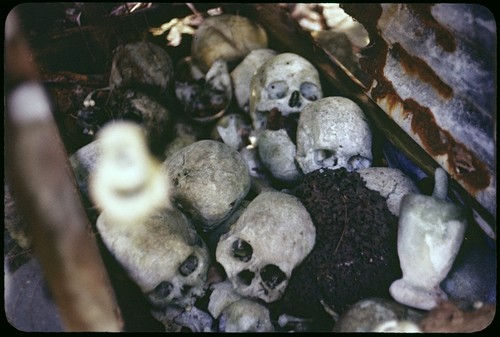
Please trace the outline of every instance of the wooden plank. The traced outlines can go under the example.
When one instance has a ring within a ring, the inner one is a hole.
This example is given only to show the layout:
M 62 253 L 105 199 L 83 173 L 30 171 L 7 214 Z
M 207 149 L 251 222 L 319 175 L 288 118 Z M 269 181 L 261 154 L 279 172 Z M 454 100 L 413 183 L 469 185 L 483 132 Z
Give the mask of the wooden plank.
M 71 331 L 122 331 L 122 322 L 111 285 L 88 220 L 79 196 L 71 167 L 52 115 L 48 98 L 42 86 L 37 81 L 38 77 L 36 65 L 30 59 L 30 50 L 20 32 L 16 14 L 11 12 L 6 21 L 6 61 L 8 85 L 6 89 L 7 106 L 5 136 L 6 169 L 9 183 L 16 200 L 16 205 L 28 226 L 28 231 L 32 237 L 35 254 L 42 266 L 51 292 L 66 330 Z

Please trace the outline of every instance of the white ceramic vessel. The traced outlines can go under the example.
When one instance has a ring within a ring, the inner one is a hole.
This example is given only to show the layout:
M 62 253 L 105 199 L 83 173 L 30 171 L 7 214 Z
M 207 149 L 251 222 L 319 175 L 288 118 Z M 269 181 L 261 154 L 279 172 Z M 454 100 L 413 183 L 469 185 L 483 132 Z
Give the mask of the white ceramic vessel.
M 398 236 L 398 253 L 403 274 L 402 278 L 392 283 L 389 289 L 392 297 L 400 303 L 423 310 L 429 310 L 436 306 L 441 300 L 447 300 L 447 294 L 440 288 L 440 284 L 447 275 L 452 266 L 463 240 L 465 229 L 467 224 L 461 207 L 445 200 L 446 199 L 448 179 L 444 169 L 438 168 L 435 174 L 436 181 L 433 196 L 428 196 L 417 194 L 408 194 L 403 197 L 399 219 Z

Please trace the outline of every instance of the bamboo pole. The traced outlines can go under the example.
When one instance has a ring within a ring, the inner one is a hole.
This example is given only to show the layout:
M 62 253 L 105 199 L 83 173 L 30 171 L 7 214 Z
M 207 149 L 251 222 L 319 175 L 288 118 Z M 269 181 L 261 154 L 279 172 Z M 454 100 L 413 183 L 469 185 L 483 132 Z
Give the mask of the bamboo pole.
M 26 222 L 32 239 L 35 253 L 41 264 L 51 292 L 60 314 L 64 328 L 68 331 L 99 331 L 116 332 L 121 331 L 123 325 L 111 285 L 85 212 L 80 200 L 73 174 L 58 130 L 54 121 L 48 98 L 43 88 L 37 81 L 38 76 L 36 66 L 32 60 L 29 47 L 19 31 L 16 13 L 14 9 L 6 19 L 6 77 L 7 115 L 5 119 L 5 150 L 6 158 L 5 167 L 10 185 L 15 192 L 16 205 Z

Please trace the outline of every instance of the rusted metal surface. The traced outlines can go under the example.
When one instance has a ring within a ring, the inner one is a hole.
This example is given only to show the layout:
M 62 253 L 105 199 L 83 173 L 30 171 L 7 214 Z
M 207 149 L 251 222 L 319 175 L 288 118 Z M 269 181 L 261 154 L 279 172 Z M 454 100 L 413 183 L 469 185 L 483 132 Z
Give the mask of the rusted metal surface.
M 407 5 L 415 11 L 404 17 L 393 9 L 406 7 L 402 5 L 361 4 L 355 5 L 341 4 L 342 8 L 368 30 L 371 42 L 363 51 L 363 77 L 356 77 L 349 72 L 300 26 L 292 17 L 286 4 L 261 4 L 228 5 L 226 10 L 251 17 L 265 28 L 269 35 L 271 45 L 280 52 L 288 51 L 296 53 L 306 58 L 316 66 L 322 78 L 325 95 L 341 95 L 351 99 L 361 106 L 372 125 L 423 171 L 432 177 L 436 166 L 442 166 L 451 176 L 450 189 L 478 215 L 479 224 L 491 237 L 496 237 L 496 164 L 495 160 L 496 140 L 496 78 L 492 81 L 490 77 L 496 74 L 495 69 L 491 70 L 491 58 L 495 59 L 496 45 L 491 46 L 491 31 L 483 30 L 492 26 L 490 21 L 473 20 L 475 11 L 464 12 L 464 7 L 457 7 L 454 12 L 447 7 L 439 7 L 439 18 L 451 25 L 466 13 L 462 27 L 449 28 L 429 14 L 433 6 Z M 394 10 L 386 13 L 386 21 L 400 24 L 399 32 L 422 36 L 417 40 L 414 35 L 403 42 L 396 41 L 390 45 L 379 32 L 377 23 L 386 5 Z M 384 69 L 392 69 L 393 82 L 385 81 Z M 393 94 L 389 95 L 382 90 L 386 83 L 392 84 Z M 454 50 L 463 52 L 448 58 L 443 57 Z M 393 63 L 385 66 L 389 49 Z M 435 55 L 436 48 L 448 51 L 443 55 Z M 430 41 L 426 40 L 431 32 L 438 37 Z M 437 64 L 427 61 L 426 55 L 431 55 Z M 478 44 L 472 46 L 464 35 L 469 37 Z M 486 55 L 486 61 L 480 61 L 480 55 Z M 415 43 L 415 50 L 406 47 Z M 478 67 L 475 71 L 468 69 L 474 65 Z M 427 100 L 429 104 L 423 104 L 421 98 Z M 380 94 L 371 87 L 380 88 Z M 480 23 L 486 25 L 482 31 Z M 467 29 L 475 23 L 474 29 Z M 460 57 L 467 57 L 459 63 Z M 449 81 L 450 75 L 456 81 Z
M 427 5 L 421 4 L 371 4 L 367 5 L 343 4 L 342 8 L 365 26 L 369 33 L 370 43 L 364 52 L 361 65 L 371 78 L 367 85 L 367 92 L 388 115 L 451 175 L 455 180 L 489 212 L 496 217 L 496 57 L 496 25 L 492 14 L 485 8 L 478 5 L 446 4 Z

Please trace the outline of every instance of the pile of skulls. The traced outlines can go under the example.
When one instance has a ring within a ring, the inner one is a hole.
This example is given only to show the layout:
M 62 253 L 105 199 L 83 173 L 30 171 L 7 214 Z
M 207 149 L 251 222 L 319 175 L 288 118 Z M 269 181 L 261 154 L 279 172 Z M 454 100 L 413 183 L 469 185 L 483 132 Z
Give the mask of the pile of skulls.
M 384 331 L 384 323 L 391 322 L 392 330 L 416 329 L 423 310 L 405 290 L 389 295 L 391 283 L 401 277 L 407 281 L 407 268 L 399 265 L 397 223 L 405 195 L 420 193 L 413 181 L 398 169 L 386 167 L 372 167 L 372 130 L 359 105 L 344 97 L 324 97 L 319 73 L 308 60 L 296 54 L 269 49 L 267 34 L 259 25 L 243 17 L 224 14 L 206 18 L 194 35 L 190 54 L 175 64 L 167 52 L 153 42 L 134 42 L 118 47 L 113 57 L 108 87 L 88 96 L 78 116 L 83 131 L 95 138 L 70 158 L 81 193 L 95 212 L 97 232 L 107 248 L 147 299 L 151 314 L 168 331 L 297 331 L 342 330 L 349 318 L 344 317 L 356 303 L 369 297 L 370 290 L 377 289 L 370 297 L 383 297 L 373 307 L 383 307 L 388 314 L 366 329 Z M 433 278 L 431 288 L 436 289 L 447 273 L 464 234 L 460 229 L 440 273 L 435 279 L 431 271 L 423 270 L 423 278 Z M 318 289 L 309 290 L 308 280 L 313 280 Z M 99 108 L 112 112 L 101 118 Z M 107 97 L 98 102 L 96 94 Z M 301 309 L 312 309 L 313 316 Z M 394 303 L 391 295 L 402 304 Z M 457 220 L 463 230 L 463 221 Z

